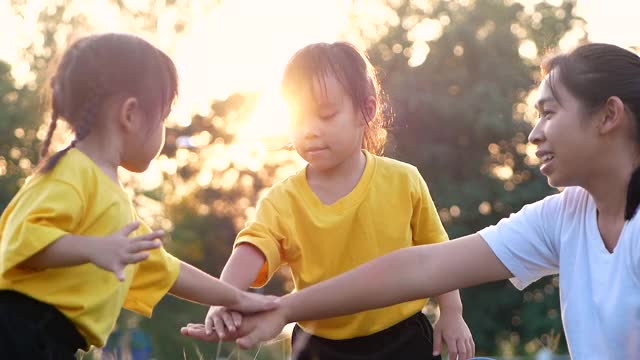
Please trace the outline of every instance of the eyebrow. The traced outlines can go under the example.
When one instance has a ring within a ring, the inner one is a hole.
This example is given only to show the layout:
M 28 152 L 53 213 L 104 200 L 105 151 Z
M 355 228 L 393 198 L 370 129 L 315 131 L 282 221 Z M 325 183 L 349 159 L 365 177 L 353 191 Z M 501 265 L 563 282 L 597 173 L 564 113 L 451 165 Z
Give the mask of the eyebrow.
M 550 102 L 557 102 L 555 98 L 553 97 L 544 97 L 546 98 L 542 98 L 536 101 L 535 105 L 534 105 L 536 109 L 540 110 L 544 105 L 545 103 Z

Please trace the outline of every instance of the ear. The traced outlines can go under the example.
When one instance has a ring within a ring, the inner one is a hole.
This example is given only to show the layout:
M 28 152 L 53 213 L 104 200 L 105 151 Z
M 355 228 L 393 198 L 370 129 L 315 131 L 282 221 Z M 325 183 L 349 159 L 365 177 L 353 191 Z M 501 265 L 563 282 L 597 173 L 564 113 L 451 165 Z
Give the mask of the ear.
M 137 99 L 132 97 L 127 97 L 121 104 L 119 114 L 119 124 L 123 127 L 125 131 L 129 132 L 137 130 L 139 119 L 140 114 L 139 103 Z
M 365 110 L 365 117 L 366 115 L 365 121 L 367 122 L 371 121 L 375 117 L 377 110 L 377 105 L 378 105 L 375 97 L 373 96 L 368 96 L 365 100 L 364 108 Z
M 598 112 L 597 127 L 600 134 L 606 134 L 622 126 L 626 113 L 624 104 L 620 98 L 616 96 L 613 96 L 608 98 L 600 112 Z

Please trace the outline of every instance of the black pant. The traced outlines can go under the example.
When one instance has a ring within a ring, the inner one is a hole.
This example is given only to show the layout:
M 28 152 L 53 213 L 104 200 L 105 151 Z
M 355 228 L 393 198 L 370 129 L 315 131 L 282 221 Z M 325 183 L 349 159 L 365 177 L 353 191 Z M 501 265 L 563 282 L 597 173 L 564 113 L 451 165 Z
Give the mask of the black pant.
M 441 356 L 432 357 L 433 347 L 433 328 L 425 315 L 420 312 L 389 328 L 367 336 L 343 340 L 332 340 L 315 336 L 307 333 L 296 324 L 292 336 L 292 346 L 294 353 L 293 360 L 394 360 L 398 359 L 409 360 L 441 359 Z
M 0 358 L 16 360 L 64 360 L 75 359 L 76 350 L 86 348 L 86 342 L 69 319 L 67 318 L 54 307 L 17 292 L 5 290 L 0 290 Z

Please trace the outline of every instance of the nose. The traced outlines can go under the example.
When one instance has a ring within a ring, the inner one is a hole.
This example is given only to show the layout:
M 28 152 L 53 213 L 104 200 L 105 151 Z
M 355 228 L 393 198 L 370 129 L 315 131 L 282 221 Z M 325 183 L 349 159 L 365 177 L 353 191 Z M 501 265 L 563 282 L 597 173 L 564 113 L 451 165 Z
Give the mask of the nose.
M 319 136 L 319 131 L 318 122 L 313 119 L 306 119 L 298 124 L 301 135 L 302 134 L 305 139 L 311 139 Z
M 544 124 L 545 120 L 540 118 L 530 133 L 528 137 L 529 142 L 534 143 L 532 144 L 538 145 L 544 141 L 545 140 L 544 129 Z

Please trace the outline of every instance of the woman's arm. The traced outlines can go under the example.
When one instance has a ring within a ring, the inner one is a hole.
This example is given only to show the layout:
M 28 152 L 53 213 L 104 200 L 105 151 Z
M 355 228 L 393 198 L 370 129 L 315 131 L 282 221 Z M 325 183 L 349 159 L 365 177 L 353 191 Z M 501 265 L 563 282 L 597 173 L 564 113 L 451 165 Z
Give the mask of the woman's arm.
M 488 245 L 480 235 L 475 234 L 439 244 L 419 246 L 398 250 L 374 260 L 346 273 L 284 297 L 280 300 L 288 322 L 310 320 L 338 316 L 442 294 L 453 290 L 513 277 L 510 272 L 496 256 Z

